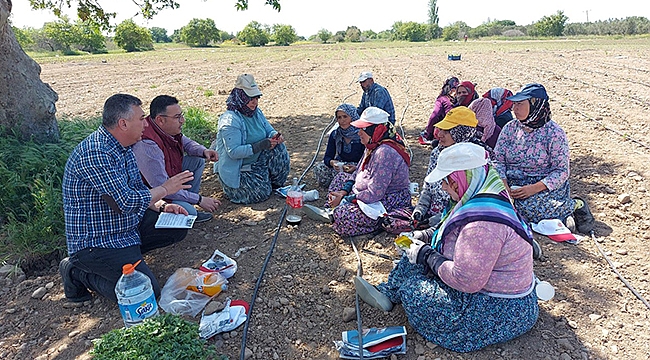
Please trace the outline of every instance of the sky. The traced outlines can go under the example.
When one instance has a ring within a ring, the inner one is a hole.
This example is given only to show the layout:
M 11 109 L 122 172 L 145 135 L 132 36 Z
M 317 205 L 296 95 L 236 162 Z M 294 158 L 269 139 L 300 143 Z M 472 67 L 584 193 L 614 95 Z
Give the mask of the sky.
M 139 10 L 132 0 L 99 0 L 106 11 L 118 13 L 114 24 L 132 17 L 139 25 L 147 27 L 161 27 L 167 29 L 169 34 L 187 24 L 193 18 L 212 18 L 220 30 L 235 34 L 253 20 L 266 25 L 285 24 L 293 26 L 299 36 L 308 37 L 315 34 L 321 29 L 326 29 L 333 33 L 340 30 L 346 30 L 348 26 L 355 26 L 363 31 L 370 30 L 377 32 L 390 29 L 396 21 L 425 23 L 428 19 L 428 0 L 280 0 L 282 9 L 279 13 L 264 4 L 264 0 L 249 0 L 249 9 L 245 11 L 235 11 L 235 0 L 175 0 L 181 5 L 177 10 L 165 9 L 150 21 L 135 16 Z M 492 0 L 438 0 L 439 25 L 443 27 L 457 21 L 463 21 L 473 28 L 490 20 L 513 20 L 519 25 L 527 25 L 560 10 L 569 18 L 568 22 L 582 22 L 639 16 L 650 18 L 650 1 L 644 0 L 549 0 L 535 2 Z M 55 16 L 48 12 L 31 10 L 28 0 L 14 0 L 11 19 L 14 26 L 40 28 L 44 22 L 56 20 Z M 70 18 L 76 18 L 75 12 L 69 11 Z

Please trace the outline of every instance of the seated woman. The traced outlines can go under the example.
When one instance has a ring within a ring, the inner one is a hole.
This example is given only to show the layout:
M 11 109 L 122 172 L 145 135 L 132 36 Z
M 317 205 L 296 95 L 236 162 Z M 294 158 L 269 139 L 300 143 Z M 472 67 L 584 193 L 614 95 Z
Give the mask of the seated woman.
M 529 331 L 536 322 L 539 312 L 533 271 L 532 234 L 525 222 L 515 212 L 506 189 L 494 167 L 488 163 L 486 149 L 475 144 L 463 143 L 454 145 L 442 151 L 436 169 L 426 178 L 428 182 L 442 180 L 444 189 L 452 199 L 445 211 L 441 225 L 437 230 L 429 229 L 412 233 L 413 241 L 398 264 L 390 273 L 387 281 L 374 288 L 359 277 L 355 278 L 355 285 L 362 300 L 386 310 L 385 304 L 401 303 L 411 326 L 427 340 L 453 351 L 468 352 L 513 339 Z
M 499 87 L 495 87 L 486 92 L 482 97 L 490 100 L 492 104 L 494 120 L 499 127 L 502 128 L 510 121 L 513 119 L 512 112 L 511 113 L 512 105 L 512 101 L 506 99 L 513 95 L 511 91 L 507 89 Z
M 570 158 L 567 136 L 558 124 L 551 120 L 551 112 L 545 88 L 539 84 L 527 84 L 519 93 L 507 99 L 513 101 L 513 111 L 518 121 L 510 121 L 502 130 L 496 146 L 494 162 L 501 178 L 506 182 L 518 212 L 529 222 L 536 223 L 544 219 L 560 219 L 573 231 L 575 227 L 574 220 L 571 215 L 574 209 L 575 202 L 570 196 L 569 173 L 569 164 Z
M 455 95 L 456 99 L 455 106 L 464 106 L 466 107 L 479 97 L 475 89 L 475 84 L 469 81 L 463 81 L 457 86 Z
M 492 149 L 494 149 L 500 133 L 501 129 L 495 122 L 493 113 L 492 104 L 489 99 L 481 97 L 475 100 L 469 105 L 469 109 L 475 113 L 478 121 L 477 130 L 477 135 L 481 140 L 484 143 Z
M 337 175 L 330 186 L 330 192 L 328 198 L 328 205 L 333 208 L 333 229 L 342 236 L 353 236 L 372 233 L 380 228 L 380 223 L 378 219 L 373 219 L 364 213 L 358 205 L 358 201 L 368 204 L 381 202 L 388 212 L 397 209 L 411 207 L 411 197 L 409 189 L 409 173 L 410 157 L 394 127 L 388 120 L 388 113 L 376 107 L 368 107 L 361 115 L 359 120 L 352 122 L 352 126 L 359 128 L 359 135 L 362 143 L 366 148 L 364 155 L 353 175 L 354 179 L 344 182 L 336 179 L 343 178 L 343 173 Z
M 436 132 L 436 137 L 439 141 L 438 145 L 431 153 L 427 172 L 427 176 L 436 167 L 439 155 L 442 150 L 456 143 L 473 142 L 483 145 L 478 138 L 476 129 L 478 121 L 474 112 L 463 106 L 455 108 L 448 112 L 444 119 L 435 125 Z M 440 214 L 447 204 L 449 200 L 447 193 L 441 188 L 441 181 L 425 182 L 412 215 L 413 220 L 419 224 L 425 221 L 429 221 L 430 226 L 436 225 L 439 219 L 436 215 Z
M 290 171 L 290 162 L 283 136 L 272 127 L 258 106 L 258 99 L 262 94 L 251 74 L 242 74 L 237 79 L 236 83 L 227 100 L 227 111 L 219 118 L 217 135 L 215 143 L 219 158 L 217 169 L 224 193 L 232 203 L 248 204 L 261 202 L 269 198 L 273 188 L 283 186 Z
M 339 126 L 330 133 L 323 161 L 314 167 L 314 174 L 319 185 L 323 187 L 327 188 L 336 174 L 340 171 L 351 173 L 356 170 L 356 166 L 363 154 L 365 147 L 361 144 L 357 128 L 351 126 L 351 122 L 359 119 L 359 116 L 354 105 L 348 104 L 341 104 L 334 112 Z
M 419 136 L 418 140 L 421 145 L 431 145 L 435 146 L 438 144 L 433 144 L 434 140 L 434 125 L 442 120 L 449 111 L 454 107 L 456 87 L 458 86 L 459 82 L 458 78 L 454 77 L 449 77 L 444 83 L 440 93 L 436 99 L 434 109 L 430 117 L 427 125 L 425 129 Z

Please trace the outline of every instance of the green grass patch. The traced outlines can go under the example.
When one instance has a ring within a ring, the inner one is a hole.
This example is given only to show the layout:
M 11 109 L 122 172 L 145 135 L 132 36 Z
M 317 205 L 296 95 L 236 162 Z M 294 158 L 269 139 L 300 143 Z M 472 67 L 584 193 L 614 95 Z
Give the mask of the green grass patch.
M 183 134 L 188 137 L 209 148 L 209 146 L 216 136 L 217 128 L 217 118 L 213 115 L 201 109 L 193 107 L 189 107 L 184 110 L 185 122 L 183 126 Z

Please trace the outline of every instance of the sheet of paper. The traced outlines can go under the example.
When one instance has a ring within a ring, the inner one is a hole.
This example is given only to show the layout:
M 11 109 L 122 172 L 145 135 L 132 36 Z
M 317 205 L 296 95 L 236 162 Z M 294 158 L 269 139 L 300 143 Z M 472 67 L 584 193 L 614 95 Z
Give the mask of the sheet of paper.
M 196 218 L 196 216 L 192 215 L 188 215 L 168 213 L 160 213 L 159 217 L 155 225 L 155 228 L 192 228 L 193 225 Z

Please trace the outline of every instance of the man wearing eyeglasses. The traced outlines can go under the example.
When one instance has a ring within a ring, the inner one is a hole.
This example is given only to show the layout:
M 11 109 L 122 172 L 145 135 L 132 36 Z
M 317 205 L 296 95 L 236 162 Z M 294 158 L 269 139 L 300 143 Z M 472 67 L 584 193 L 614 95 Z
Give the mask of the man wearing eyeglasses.
M 199 194 L 201 178 L 205 164 L 205 160 L 218 161 L 217 152 L 207 148 L 182 134 L 182 127 L 185 121 L 184 115 L 177 99 L 167 95 L 160 95 L 153 99 L 150 106 L 150 113 L 146 120 L 149 125 L 145 130 L 142 136 L 142 140 L 137 142 L 133 147 L 138 166 L 145 183 L 151 187 L 155 187 L 160 185 L 169 178 L 185 170 L 191 171 L 194 175 L 194 180 L 190 183 L 191 187 L 166 196 L 165 198 L 185 208 L 189 214 L 198 216 L 195 222 L 202 222 L 210 220 L 213 212 L 220 204 L 219 200 Z M 207 212 L 198 212 L 193 205 L 198 205 Z

